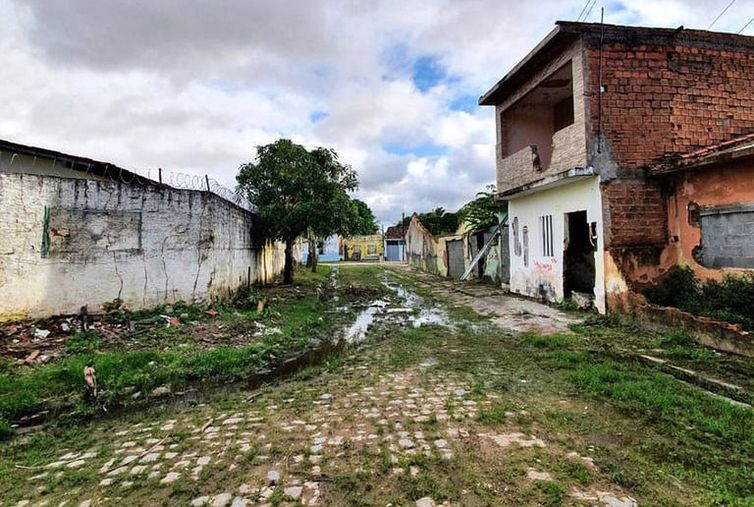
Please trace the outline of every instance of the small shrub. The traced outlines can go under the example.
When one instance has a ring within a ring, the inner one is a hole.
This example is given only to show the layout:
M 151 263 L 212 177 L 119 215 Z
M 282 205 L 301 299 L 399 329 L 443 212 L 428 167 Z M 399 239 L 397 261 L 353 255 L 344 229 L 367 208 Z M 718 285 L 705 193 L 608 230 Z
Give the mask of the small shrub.
M 722 281 L 709 280 L 703 281 L 698 280 L 692 268 L 685 267 L 677 270 L 668 276 L 656 287 L 646 291 L 645 295 L 652 303 L 664 306 L 675 307 L 696 315 L 705 316 L 740 325 L 747 330 L 754 330 L 754 274 L 750 273 L 742 275 L 726 274 Z

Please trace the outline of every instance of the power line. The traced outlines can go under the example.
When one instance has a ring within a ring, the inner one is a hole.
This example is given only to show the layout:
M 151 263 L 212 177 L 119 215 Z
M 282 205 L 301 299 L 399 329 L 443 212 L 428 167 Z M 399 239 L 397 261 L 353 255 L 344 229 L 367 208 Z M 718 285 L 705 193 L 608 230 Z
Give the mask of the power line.
M 581 18 L 581 17 L 584 13 L 591 0 L 586 0 L 586 2 L 580 13 L 576 19 L 577 23 Z
M 588 19 L 591 12 L 596 3 L 597 0 L 593 0 L 591 7 L 589 8 L 584 17 L 584 21 L 586 21 Z
M 710 24 L 707 28 L 707 30 L 711 29 L 714 24 L 720 19 L 735 2 L 737 0 L 731 0 L 727 5 L 714 20 Z
M 754 22 L 754 17 L 753 17 L 739 30 L 738 34 L 742 34 L 745 29 Z

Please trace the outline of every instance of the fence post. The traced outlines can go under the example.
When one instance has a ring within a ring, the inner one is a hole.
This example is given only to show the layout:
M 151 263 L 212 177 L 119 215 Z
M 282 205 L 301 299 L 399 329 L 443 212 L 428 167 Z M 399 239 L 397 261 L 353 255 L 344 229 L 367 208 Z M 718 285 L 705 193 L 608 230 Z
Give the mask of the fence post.
M 205 180 L 208 193 L 209 192 L 211 191 L 210 189 L 210 185 L 208 175 L 205 174 Z
M 158 168 L 158 180 L 160 185 L 162 185 L 163 181 L 162 180 L 162 168 Z

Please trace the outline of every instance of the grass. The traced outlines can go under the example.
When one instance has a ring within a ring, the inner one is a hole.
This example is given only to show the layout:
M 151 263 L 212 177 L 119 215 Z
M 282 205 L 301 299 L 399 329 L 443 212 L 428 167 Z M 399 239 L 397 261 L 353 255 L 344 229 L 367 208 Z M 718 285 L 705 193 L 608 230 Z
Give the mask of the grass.
M 239 318 L 264 323 L 270 328 L 277 327 L 278 331 L 241 346 L 220 346 L 198 351 L 183 341 L 180 328 L 157 328 L 151 331 L 148 339 L 154 346 L 131 351 L 125 346 L 103 350 L 101 336 L 95 332 L 76 333 L 67 341 L 65 357 L 58 362 L 26 370 L 0 369 L 0 436 L 7 436 L 8 422 L 41 409 L 60 407 L 74 407 L 74 413 L 84 414 L 101 409 L 86 403 L 84 394 L 83 369 L 90 364 L 95 368 L 102 406 L 130 403 L 136 391 L 148 396 L 151 389 L 166 384 L 177 390 L 199 383 L 225 383 L 243 379 L 287 354 L 307 347 L 313 339 L 329 339 L 337 319 L 326 311 L 334 303 L 320 296 L 332 269 L 328 266 L 320 266 L 317 273 L 299 270 L 293 292 L 278 288 L 258 289 L 246 295 L 237 307 L 226 305 L 219 307 L 225 315 L 234 314 Z M 147 319 L 169 310 L 189 319 L 204 317 L 204 306 L 193 307 L 179 303 L 168 309 L 162 307 L 116 316 L 125 320 Z M 340 281 L 352 286 L 378 286 L 379 267 L 349 270 Z M 263 316 L 256 315 L 256 305 L 244 302 L 268 296 L 271 300 Z

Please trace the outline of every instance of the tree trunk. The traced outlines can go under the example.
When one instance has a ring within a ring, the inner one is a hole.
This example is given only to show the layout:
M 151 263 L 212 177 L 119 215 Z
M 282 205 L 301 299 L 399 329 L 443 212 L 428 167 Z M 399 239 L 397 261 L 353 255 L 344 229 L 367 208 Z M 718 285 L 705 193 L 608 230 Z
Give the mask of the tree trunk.
M 313 267 L 317 257 L 317 253 L 315 240 L 311 236 L 308 239 L 308 256 L 306 264 L 306 267 L 315 269 L 317 268 Z
M 318 249 L 316 243 L 315 245 L 315 254 L 313 257 L 311 268 L 311 270 L 314 274 L 316 272 L 318 263 Z
M 283 283 L 287 285 L 292 284 L 293 280 L 293 247 L 294 239 L 285 239 L 285 253 L 284 276 Z

